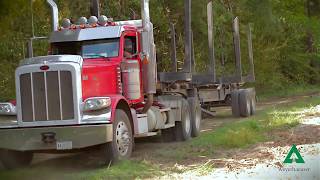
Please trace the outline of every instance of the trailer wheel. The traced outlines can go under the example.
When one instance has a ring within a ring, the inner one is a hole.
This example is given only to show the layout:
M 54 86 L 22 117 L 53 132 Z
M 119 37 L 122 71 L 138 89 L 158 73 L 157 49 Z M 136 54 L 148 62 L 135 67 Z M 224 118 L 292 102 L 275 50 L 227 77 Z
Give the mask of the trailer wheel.
M 243 90 L 241 90 L 240 93 L 239 97 L 240 103 L 240 115 L 243 117 L 249 117 L 251 114 L 251 99 L 252 99 L 250 95 L 250 91 L 249 91 L 245 89 Z
M 231 103 L 232 113 L 234 117 L 240 117 L 240 107 L 239 98 L 240 94 L 239 90 L 235 90 L 231 92 Z
M 191 133 L 192 129 L 191 124 L 191 118 L 190 107 L 188 103 L 185 99 L 182 100 L 181 115 L 181 121 L 177 121 L 176 124 L 175 128 L 176 132 L 175 133 L 177 142 L 178 141 L 185 141 L 190 139 L 191 137 Z
M 115 119 L 113 123 L 113 141 L 103 145 L 103 154 L 105 158 L 107 164 L 114 163 L 118 161 L 128 159 L 131 155 L 132 153 L 134 140 L 132 132 L 131 124 L 127 115 L 123 110 L 119 109 L 118 108 L 115 112 Z
M 198 98 L 194 97 L 190 97 L 192 98 L 188 98 L 189 105 L 191 114 L 191 125 L 192 131 L 191 135 L 192 137 L 196 137 L 199 136 L 200 132 L 201 121 L 202 117 L 200 102 L 199 102 Z
M 31 152 L 26 152 L 7 150 L 0 150 L 0 158 L 2 163 L 4 167 L 8 169 L 12 169 L 24 167 L 30 165 L 33 158 L 33 153 Z
M 256 95 L 254 91 L 253 91 L 250 98 L 251 101 L 250 102 L 251 115 L 255 115 L 256 111 Z

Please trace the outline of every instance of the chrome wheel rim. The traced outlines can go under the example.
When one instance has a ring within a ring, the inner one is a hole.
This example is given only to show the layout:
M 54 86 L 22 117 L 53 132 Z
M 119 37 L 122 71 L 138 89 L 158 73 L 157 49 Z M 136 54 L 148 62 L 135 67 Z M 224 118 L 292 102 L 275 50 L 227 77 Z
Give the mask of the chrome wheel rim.
M 117 149 L 119 153 L 121 156 L 125 156 L 127 153 L 129 149 L 131 139 L 130 136 L 128 128 L 125 122 L 121 121 L 117 124 L 116 131 L 116 139 Z

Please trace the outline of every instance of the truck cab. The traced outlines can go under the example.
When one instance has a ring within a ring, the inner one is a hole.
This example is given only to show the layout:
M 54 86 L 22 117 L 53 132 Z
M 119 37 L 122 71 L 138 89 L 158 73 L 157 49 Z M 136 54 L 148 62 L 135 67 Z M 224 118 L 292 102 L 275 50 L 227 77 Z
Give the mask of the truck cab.
M 91 16 L 88 20 L 82 16 L 77 25 L 71 23 L 69 19 L 64 19 L 61 27 L 52 32 L 49 39 L 50 47 L 50 55 L 24 59 L 16 70 L 16 104 L 8 103 L 8 110 L 12 109 L 11 115 L 16 113 L 17 118 L 5 124 L 0 123 L 0 159 L 7 168 L 21 167 L 30 163 L 34 152 L 61 152 L 97 146 L 102 146 L 106 163 L 112 162 L 130 157 L 135 137 L 144 137 L 157 135 L 160 131 L 166 138 L 170 136 L 182 140 L 190 139 L 192 129 L 190 108 L 186 99 L 180 95 L 170 95 L 156 96 L 156 71 L 155 48 L 151 22 L 146 19 L 115 22 L 104 16 L 97 17 Z M 200 118 L 195 126 L 199 133 L 200 127 Z M 199 104 L 197 113 L 201 114 Z

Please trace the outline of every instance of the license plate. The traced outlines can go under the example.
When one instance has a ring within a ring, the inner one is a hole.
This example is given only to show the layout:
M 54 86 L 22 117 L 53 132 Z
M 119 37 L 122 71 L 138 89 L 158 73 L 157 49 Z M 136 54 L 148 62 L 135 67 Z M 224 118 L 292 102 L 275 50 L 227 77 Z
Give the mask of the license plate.
M 59 150 L 71 150 L 72 148 L 72 141 L 66 141 L 62 142 L 57 142 L 56 145 L 56 149 Z

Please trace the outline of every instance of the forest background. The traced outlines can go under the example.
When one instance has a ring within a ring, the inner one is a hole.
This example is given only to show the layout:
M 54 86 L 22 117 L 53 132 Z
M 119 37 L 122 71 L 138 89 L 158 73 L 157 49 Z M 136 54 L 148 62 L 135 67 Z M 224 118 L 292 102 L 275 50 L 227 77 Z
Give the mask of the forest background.
M 242 57 L 244 73 L 248 72 L 247 28 L 249 23 L 252 28 L 256 81 L 255 85 L 259 93 L 270 91 L 275 92 L 300 87 L 319 86 L 320 82 L 320 0 L 214 0 L 215 51 L 218 67 L 218 76 L 222 76 L 233 72 L 234 60 L 232 41 L 232 21 L 237 15 L 240 20 Z M 15 98 L 14 72 L 20 61 L 26 57 L 26 43 L 32 37 L 48 37 L 51 30 L 51 16 L 50 9 L 45 0 L 0 0 L 0 15 L 1 19 L 0 32 L 0 100 L 5 101 Z M 154 25 L 155 40 L 157 47 L 158 70 L 165 71 L 170 71 L 170 23 L 175 24 L 177 35 L 177 56 L 181 67 L 184 57 L 184 38 L 183 34 L 184 0 L 150 0 L 151 18 Z M 192 24 L 194 39 L 196 66 L 197 72 L 205 72 L 209 68 L 207 28 L 207 6 L 208 0 L 192 0 Z M 140 0 L 100 0 L 102 13 L 115 20 L 140 19 Z M 55 0 L 59 7 L 59 21 L 66 17 L 76 20 L 81 16 L 90 17 L 90 0 Z M 39 40 L 34 43 L 35 55 L 46 55 L 49 47 L 47 40 Z

